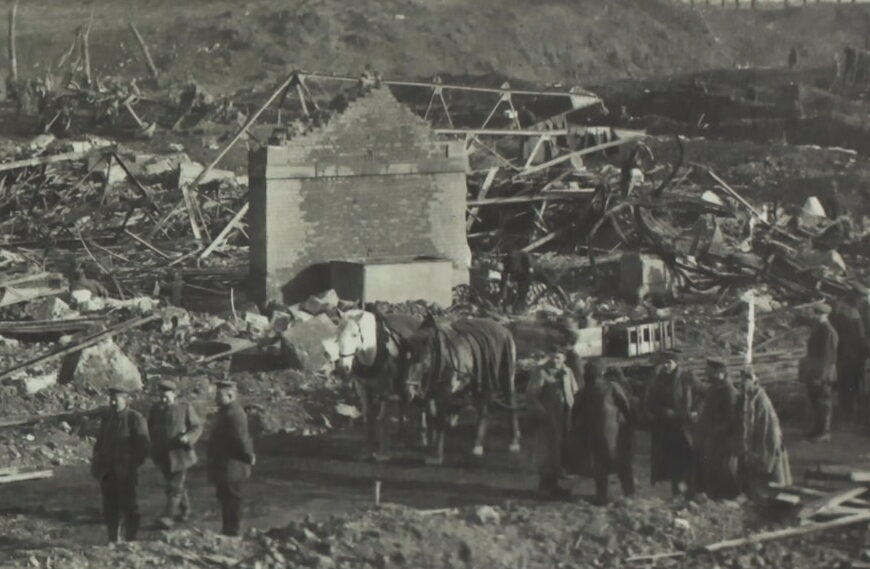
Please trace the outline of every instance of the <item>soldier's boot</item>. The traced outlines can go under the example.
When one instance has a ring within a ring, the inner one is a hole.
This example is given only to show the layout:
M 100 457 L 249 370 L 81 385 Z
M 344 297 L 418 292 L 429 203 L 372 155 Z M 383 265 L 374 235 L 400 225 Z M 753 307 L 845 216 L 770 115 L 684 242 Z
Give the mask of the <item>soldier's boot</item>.
M 595 478 L 595 485 L 596 489 L 595 500 L 594 500 L 597 505 L 605 505 L 609 502 L 608 489 L 608 475 L 605 473 L 596 473 Z
M 140 516 L 138 514 L 131 516 L 125 520 L 125 541 L 130 542 L 135 541 L 137 538 L 140 520 Z
M 108 521 L 106 524 L 107 528 L 108 542 L 111 543 L 115 543 L 119 541 L 119 534 L 120 526 L 119 521 Z
M 623 466 L 619 473 L 619 478 L 624 496 L 633 496 L 635 493 L 635 480 L 632 468 L 630 466 Z

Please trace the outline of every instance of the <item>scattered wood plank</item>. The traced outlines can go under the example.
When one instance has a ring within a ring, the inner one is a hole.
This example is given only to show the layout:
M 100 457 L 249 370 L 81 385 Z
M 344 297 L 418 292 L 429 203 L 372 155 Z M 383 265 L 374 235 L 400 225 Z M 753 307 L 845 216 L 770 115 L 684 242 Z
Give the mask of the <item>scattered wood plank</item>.
M 857 524 L 870 521 L 870 511 L 859 514 L 851 515 L 824 522 L 813 523 L 766 532 L 757 533 L 746 537 L 722 541 L 704 546 L 703 550 L 707 552 L 715 552 L 738 547 L 801 535 Z
M 780 493 L 786 493 L 790 495 L 813 497 L 821 497 L 827 495 L 828 492 L 802 486 L 787 486 L 774 483 L 770 483 L 769 487 L 780 491 Z M 846 504 L 860 507 L 870 507 L 870 500 L 857 499 L 853 499 L 846 502 Z
M 260 344 L 250 340 L 232 338 L 225 341 L 232 346 L 229 350 L 203 358 L 198 361 L 199 364 L 206 364 L 243 351 L 256 347 Z
M 0 420 L 0 429 L 31 425 L 45 421 L 58 420 L 67 420 L 81 418 L 99 414 L 105 407 L 91 409 L 78 411 L 72 411 L 49 414 L 42 414 L 7 417 Z
M 114 150 L 114 146 L 107 146 L 79 152 L 71 152 L 37 157 L 9 162 L 0 164 L 0 172 L 29 167 L 44 165 L 61 162 L 68 161 L 82 160 L 94 155 L 101 155 Z
M 805 476 L 809 479 L 846 482 L 865 483 L 870 483 L 870 471 L 835 472 L 819 470 L 807 470 Z
M 135 234 L 128 229 L 124 228 L 124 232 L 138 242 L 159 255 L 166 259 L 173 259 L 169 255 L 154 246 L 148 242 L 143 238 Z
M 158 71 L 154 63 L 149 50 L 143 38 L 133 22 L 129 22 L 128 24 L 138 43 L 142 52 L 150 75 L 152 79 L 156 80 L 160 77 Z
M 94 6 L 92 5 L 88 22 L 87 23 L 81 34 L 81 51 L 83 59 L 84 70 L 86 85 L 90 87 L 93 83 L 91 71 L 91 65 L 89 49 L 89 36 L 93 22 L 94 14 Z
M 0 380 L 8 378 L 18 372 L 37 364 L 55 360 L 79 351 L 96 344 L 121 332 L 138 327 L 162 318 L 162 315 L 152 315 L 148 316 L 131 319 L 114 326 L 107 329 L 85 337 L 78 343 L 54 352 L 33 358 L 27 361 L 12 367 L 0 373 Z
M 0 484 L 42 479 L 53 478 L 53 470 L 48 469 L 46 470 L 41 470 L 29 472 L 23 472 L 0 477 Z
M 71 332 L 82 329 L 90 325 L 102 322 L 105 319 L 101 317 L 84 317 L 61 320 L 45 320 L 23 321 L 0 321 L 0 334 L 7 335 L 30 334 L 57 333 L 62 333 Z
M 867 492 L 867 487 L 857 487 L 831 493 L 831 494 L 811 500 L 802 507 L 798 513 L 798 518 L 802 520 L 808 519 L 824 511 L 834 507 L 839 506 L 848 501 L 858 497 Z
M 636 563 L 640 562 L 645 563 L 653 563 L 659 560 L 666 559 L 670 559 L 682 557 L 686 555 L 686 553 L 681 551 L 676 551 L 672 552 L 667 552 L 652 554 L 632 556 L 626 559 L 626 562 L 631 563 Z
M 233 230 L 242 220 L 247 213 L 249 208 L 249 202 L 247 202 L 234 216 L 207 248 L 203 251 L 200 257 L 201 260 L 207 258 L 210 254 L 224 243 Z
M 579 190 L 541 193 L 527 196 L 514 196 L 472 200 L 467 202 L 467 206 L 475 207 L 501 205 L 523 203 L 528 203 L 537 201 L 556 200 L 564 200 L 591 197 L 594 193 L 595 189 L 581 189 Z
M 112 151 L 111 156 L 121 167 L 124 171 L 127 177 L 133 184 L 139 194 L 147 201 L 149 206 L 154 213 L 159 214 L 160 211 L 153 198 L 147 190 L 129 168 L 125 161 L 121 159 L 117 152 Z

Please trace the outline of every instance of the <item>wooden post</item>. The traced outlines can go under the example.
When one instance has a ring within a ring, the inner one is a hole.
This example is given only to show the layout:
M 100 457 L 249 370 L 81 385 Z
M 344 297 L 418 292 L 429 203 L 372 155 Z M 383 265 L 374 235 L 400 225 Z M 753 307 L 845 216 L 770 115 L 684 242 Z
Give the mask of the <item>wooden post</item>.
M 18 1 L 16 0 L 13 4 L 10 12 L 9 21 L 8 42 L 11 74 L 13 81 L 18 81 L 18 72 L 16 46 L 15 30 L 16 26 L 16 20 Z
M 93 84 L 91 72 L 91 68 L 89 50 L 89 37 L 94 15 L 94 8 L 92 7 L 88 22 L 81 35 L 82 42 L 81 44 L 81 48 L 83 60 L 86 85 L 90 86 Z
M 750 289 L 744 297 L 744 300 L 748 303 L 747 322 L 747 345 L 745 357 L 745 362 L 748 366 L 752 364 L 753 360 L 753 348 L 755 329 L 755 314 L 754 291 Z
M 380 506 L 381 496 L 381 480 L 375 480 L 374 485 L 374 500 L 375 506 Z
M 159 76 L 158 71 L 154 63 L 149 50 L 144 40 L 133 22 L 129 22 L 129 26 L 136 39 L 139 44 L 144 56 L 149 73 L 156 82 Z

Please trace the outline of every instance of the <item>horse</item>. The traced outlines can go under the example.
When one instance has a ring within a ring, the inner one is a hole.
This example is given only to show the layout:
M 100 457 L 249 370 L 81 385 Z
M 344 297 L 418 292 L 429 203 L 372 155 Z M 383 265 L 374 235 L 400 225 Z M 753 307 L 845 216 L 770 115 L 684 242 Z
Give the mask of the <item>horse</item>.
M 459 402 L 470 395 L 477 410 L 477 429 L 472 455 L 483 456 L 489 405 L 494 402 L 507 406 L 511 413 L 512 440 L 509 447 L 512 454 L 520 451 L 520 433 L 515 383 L 516 345 L 512 335 L 504 326 L 492 320 L 479 318 L 459 320 L 452 323 L 437 323 L 431 313 L 424 320 L 419 330 L 409 340 L 407 375 L 405 384 L 410 400 L 422 399 L 429 417 L 433 434 L 426 464 L 439 465 L 443 462 L 444 432 L 449 416 L 461 409 Z M 499 402 L 496 397 L 499 393 L 507 400 Z
M 385 427 L 388 420 L 388 399 L 397 396 L 399 401 L 399 431 L 404 433 L 407 404 L 406 390 L 403 385 L 405 374 L 403 365 L 406 360 L 401 356 L 406 353 L 408 339 L 421 325 L 421 317 L 402 314 L 381 315 L 377 313 L 360 309 L 344 312 L 337 333 L 337 343 L 338 349 L 336 369 L 342 375 L 352 377 L 361 405 L 366 426 L 366 437 L 371 456 L 376 460 L 387 460 L 387 442 L 385 436 Z M 427 445 L 425 429 L 422 433 L 423 443 Z

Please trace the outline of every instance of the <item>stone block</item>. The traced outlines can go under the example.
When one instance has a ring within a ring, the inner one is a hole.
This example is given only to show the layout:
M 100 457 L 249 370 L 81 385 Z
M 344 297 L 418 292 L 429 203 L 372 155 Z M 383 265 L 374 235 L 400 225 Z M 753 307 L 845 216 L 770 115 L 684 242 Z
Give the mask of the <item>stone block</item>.
M 324 313 L 306 321 L 298 323 L 281 334 L 281 349 L 288 365 L 293 368 L 313 372 L 319 371 L 330 364 L 330 359 L 324 346 L 324 342 L 334 339 L 337 334 L 337 327 Z
M 136 365 L 126 356 L 112 339 L 107 339 L 95 345 L 73 354 L 66 356 L 61 363 L 61 368 L 58 375 L 58 383 L 75 383 L 79 385 L 87 385 L 101 391 L 105 390 L 111 387 L 122 387 L 135 391 L 140 391 L 143 385 L 140 372 Z

